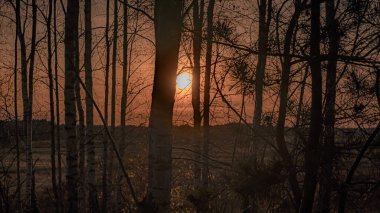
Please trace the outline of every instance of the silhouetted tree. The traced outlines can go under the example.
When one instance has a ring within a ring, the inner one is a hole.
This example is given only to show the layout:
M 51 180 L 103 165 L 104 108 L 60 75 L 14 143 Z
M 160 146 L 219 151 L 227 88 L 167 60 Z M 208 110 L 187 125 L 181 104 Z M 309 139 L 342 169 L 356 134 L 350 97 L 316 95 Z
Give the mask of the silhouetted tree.
M 94 123 L 93 114 L 93 104 L 91 98 L 93 94 L 92 58 L 92 1 L 90 0 L 85 0 L 84 12 L 85 16 L 85 51 L 84 55 L 85 77 L 85 82 L 88 93 L 86 93 L 86 134 L 87 156 L 87 173 L 88 181 L 87 179 L 88 189 L 88 200 L 90 212 L 99 212 L 96 184 L 96 179 L 95 166 L 96 168 L 95 155 L 94 137 L 93 128 Z
M 320 161 L 320 139 L 322 131 L 322 84 L 320 50 L 320 1 L 316 0 L 311 0 L 311 23 L 310 46 L 310 66 L 312 81 L 312 86 L 311 121 L 309 133 L 309 138 L 305 147 L 305 164 L 304 162 L 305 173 L 302 202 L 301 203 L 300 212 L 307 213 L 312 211 L 313 207 L 315 193 L 317 182 L 317 178 Z
M 319 212 L 328 213 L 331 211 L 331 203 L 330 205 L 331 194 L 333 187 L 332 177 L 333 171 L 333 162 L 336 149 L 335 148 L 335 120 L 336 114 L 335 110 L 336 98 L 336 84 L 337 62 L 337 57 L 338 53 L 340 36 L 339 31 L 339 25 L 338 20 L 335 16 L 335 0 L 325 1 L 326 20 L 326 24 L 328 40 L 328 52 L 329 58 L 327 64 L 325 105 L 324 110 L 324 120 L 323 118 L 324 125 L 323 146 L 321 156 L 321 174 L 319 200 Z
M 65 21 L 65 85 L 64 89 L 65 111 L 66 150 L 67 170 L 67 193 L 68 205 L 67 210 L 74 213 L 78 212 L 78 183 L 79 179 L 78 170 L 78 155 L 76 127 L 76 101 L 75 88 L 78 76 L 76 62 L 77 58 L 78 32 L 79 0 L 68 0 L 67 5 Z
M 200 131 L 201 121 L 200 98 L 200 78 L 201 68 L 200 64 L 202 45 L 202 33 L 204 14 L 204 1 L 195 0 L 193 3 L 193 21 L 194 25 L 193 44 L 193 62 L 194 64 L 192 76 L 192 96 L 193 118 L 194 125 L 193 130 L 193 134 L 194 154 L 196 161 L 194 164 L 194 184 L 196 189 L 198 189 L 200 185 L 201 181 L 201 165 L 200 167 L 199 162 L 201 151 Z
M 174 99 L 176 87 L 175 83 L 178 63 L 178 56 L 181 37 L 181 30 L 182 22 L 181 13 L 183 5 L 183 1 L 173 0 L 155 0 L 155 14 L 154 16 L 155 24 L 156 51 L 154 81 L 152 97 L 152 101 L 149 127 L 150 131 L 149 136 L 149 177 L 147 194 L 145 198 L 145 204 L 146 212 L 153 208 L 155 212 L 168 212 L 170 209 L 170 198 L 172 174 L 172 122 Z

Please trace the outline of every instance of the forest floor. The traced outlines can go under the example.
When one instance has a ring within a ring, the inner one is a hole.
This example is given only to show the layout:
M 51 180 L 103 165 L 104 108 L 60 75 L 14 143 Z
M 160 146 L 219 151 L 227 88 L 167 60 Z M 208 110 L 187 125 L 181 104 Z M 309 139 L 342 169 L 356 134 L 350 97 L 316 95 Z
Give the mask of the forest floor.
M 189 212 L 192 207 L 206 196 L 211 200 L 215 212 L 239 212 L 241 208 L 241 194 L 248 194 L 253 191 L 260 192 L 263 199 L 258 201 L 260 206 L 269 207 L 272 199 L 283 200 L 283 203 L 289 203 L 289 197 L 284 179 L 280 179 L 285 175 L 284 170 L 276 168 L 276 164 L 270 164 L 276 157 L 273 153 L 272 145 L 265 143 L 257 149 L 255 160 L 249 159 L 251 134 L 250 130 L 241 125 L 229 124 L 230 125 L 215 126 L 211 128 L 210 152 L 208 157 L 210 172 L 209 178 L 210 180 L 209 191 L 199 190 L 194 190 L 194 180 L 193 171 L 195 165 L 202 166 L 204 162 L 202 156 L 195 152 L 195 148 L 192 139 L 192 128 L 188 126 L 175 127 L 173 131 L 173 152 L 172 207 L 175 212 Z M 148 129 L 144 127 L 127 127 L 127 144 L 123 161 L 124 166 L 127 170 L 135 191 L 139 199 L 143 198 L 147 187 L 148 161 Z M 41 212 L 50 212 L 54 207 L 51 176 L 51 149 L 49 140 L 35 140 L 33 144 L 33 155 L 37 198 Z M 0 160 L 1 166 L 0 176 L 2 187 L 7 188 L 11 201 L 16 187 L 16 165 L 14 144 L 6 145 L 0 143 Z M 102 198 L 102 170 L 103 166 L 102 159 L 103 149 L 105 140 L 100 127 L 96 127 L 96 131 L 98 135 L 95 139 L 97 191 Z M 65 142 L 62 136 L 61 142 L 63 190 L 65 186 L 65 177 L 66 159 Z M 116 189 L 116 177 L 121 175 L 115 155 L 111 154 L 113 160 L 112 175 L 114 184 L 111 189 Z M 24 182 L 26 165 L 24 152 L 22 148 L 21 153 L 21 181 Z M 124 197 L 128 206 L 132 204 L 130 191 L 125 184 L 123 188 Z M 356 203 L 362 205 L 366 204 L 369 209 L 369 205 L 378 204 L 370 201 L 377 198 L 378 193 L 373 197 L 365 198 L 366 194 L 362 193 L 360 196 L 368 200 L 363 203 Z M 270 141 L 274 140 L 272 130 L 268 129 L 259 133 Z M 118 144 L 120 141 L 120 132 L 117 128 L 115 139 Z M 281 209 L 292 209 L 288 206 L 276 206 L 272 208 Z M 348 169 L 352 160 L 345 159 Z M 346 170 L 342 169 L 341 178 L 343 178 Z M 365 169 L 361 169 L 360 173 L 366 173 Z M 371 175 L 380 177 L 380 173 Z M 354 193 L 361 193 L 361 189 Z M 276 185 L 275 189 L 270 187 Z

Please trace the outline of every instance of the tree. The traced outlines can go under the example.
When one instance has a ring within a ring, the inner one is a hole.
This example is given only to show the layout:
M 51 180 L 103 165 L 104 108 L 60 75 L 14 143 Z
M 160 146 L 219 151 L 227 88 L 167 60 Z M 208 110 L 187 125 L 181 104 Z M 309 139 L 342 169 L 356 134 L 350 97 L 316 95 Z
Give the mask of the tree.
M 106 54 L 105 75 L 105 87 L 104 112 L 105 120 L 106 124 L 104 125 L 108 126 L 108 106 L 109 102 L 108 98 L 109 94 L 109 78 L 110 56 L 110 45 L 108 33 L 109 31 L 109 19 L 110 17 L 109 12 L 110 0 L 106 0 L 106 23 L 105 32 Z M 101 212 L 107 212 L 108 210 L 108 200 L 109 202 L 108 194 L 109 196 L 108 187 L 108 168 L 107 170 L 108 164 L 108 146 L 109 146 L 107 138 L 106 137 L 104 141 L 103 154 L 103 168 L 102 183 L 103 189 L 102 188 L 103 197 L 102 204 L 103 211 Z
M 200 76 L 201 68 L 200 64 L 202 45 L 202 33 L 204 14 L 204 1 L 202 0 L 201 1 L 195 0 L 193 4 L 193 20 L 194 24 L 193 47 L 193 57 L 194 65 L 192 77 L 192 96 L 193 118 L 194 125 L 193 130 L 193 139 L 195 155 L 196 162 L 194 164 L 194 174 L 195 188 L 198 189 L 200 185 L 201 181 L 201 168 L 198 162 L 199 162 L 201 152 L 200 135 L 201 118 L 200 103 Z
M 256 69 L 255 88 L 255 103 L 253 123 L 254 127 L 259 127 L 261 124 L 262 111 L 263 97 L 264 78 L 265 76 L 266 62 L 268 49 L 269 31 L 271 21 L 272 7 L 272 0 L 260 0 L 259 7 L 259 24 L 258 53 L 259 51 Z
M 204 138 L 203 145 L 204 163 L 204 167 L 202 173 L 203 177 L 202 178 L 204 186 L 207 188 L 208 184 L 208 177 L 209 173 L 208 162 L 208 157 L 210 138 L 209 139 L 210 133 L 210 91 L 211 77 L 212 55 L 212 50 L 213 28 L 213 16 L 214 12 L 215 0 L 210 0 L 208 5 L 207 14 L 207 27 L 206 50 L 206 59 L 205 74 L 204 97 Z
M 302 202 L 301 203 L 300 212 L 306 213 L 312 211 L 313 207 L 315 192 L 316 188 L 318 171 L 320 162 L 320 136 L 322 132 L 322 78 L 321 73 L 320 50 L 320 1 L 316 0 L 311 0 L 311 23 L 310 46 L 310 66 L 312 82 L 312 88 L 311 118 L 311 122 L 309 132 L 309 137 L 305 149 L 305 164 L 304 162 L 305 173 Z
M 154 80 L 152 96 L 152 101 L 149 126 L 150 131 L 149 136 L 149 164 L 148 187 L 147 194 L 145 198 L 146 212 L 153 208 L 155 212 L 168 212 L 170 208 L 170 198 L 172 173 L 172 121 L 175 90 L 175 85 L 178 62 L 178 56 L 181 37 L 181 29 L 182 23 L 181 12 L 183 5 L 183 1 L 173 0 L 155 0 L 155 12 L 154 19 L 155 29 L 156 51 Z
M 14 54 L 14 98 L 15 130 L 16 154 L 16 173 L 17 195 L 17 211 L 21 213 L 21 192 L 20 194 L 21 186 L 20 165 L 20 153 L 19 134 L 18 113 L 18 48 L 17 50 L 18 44 L 18 26 L 20 23 L 19 19 L 20 17 L 16 15 L 16 28 L 15 33 Z M 20 1 L 16 1 L 16 11 L 20 12 Z
M 326 25 L 328 37 L 328 51 L 329 59 L 327 63 L 326 86 L 326 94 L 324 118 L 324 141 L 321 162 L 321 174 L 319 198 L 319 211 L 322 212 L 327 213 L 331 211 L 330 201 L 332 189 L 332 183 L 333 163 L 335 152 L 335 114 L 336 84 L 337 62 L 337 58 L 339 46 L 339 36 L 338 29 L 339 24 L 337 19 L 335 17 L 335 7 L 334 0 L 325 1 L 326 9 Z
M 128 98 L 127 95 L 129 78 L 128 67 L 128 1 L 124 0 L 123 5 L 123 56 L 122 79 L 122 87 L 121 110 L 121 114 L 120 112 L 121 120 L 121 129 L 122 133 L 121 137 L 121 141 L 119 149 L 121 157 L 123 157 L 127 141 L 126 140 L 126 111 Z M 121 173 L 119 175 L 118 182 L 119 186 L 117 198 L 118 200 L 118 210 L 121 211 L 122 209 L 122 189 L 123 177 Z
M 77 146 L 76 123 L 76 101 L 75 88 L 77 76 L 78 74 L 76 65 L 77 55 L 76 57 L 77 51 L 78 27 L 79 5 L 79 0 L 68 0 L 67 5 L 65 21 L 65 84 L 64 88 L 65 110 L 66 145 L 67 175 L 66 173 L 67 180 L 68 212 L 72 212 L 74 213 L 78 212 L 78 182 L 79 178 L 78 173 L 78 153 Z
M 114 12 L 113 21 L 114 25 L 113 32 L 113 40 L 112 61 L 112 75 L 111 80 L 112 78 L 111 87 L 111 131 L 113 135 L 114 138 L 115 136 L 115 130 L 116 102 L 116 87 L 117 81 L 116 83 L 117 67 L 117 52 L 118 34 L 117 36 L 118 30 L 118 0 L 114 0 Z M 112 181 L 113 171 L 113 152 L 110 152 L 109 166 L 109 171 L 108 173 L 109 177 L 109 181 Z M 113 190 L 112 186 L 111 188 L 111 192 Z
M 49 0 L 49 5 L 48 14 L 46 22 L 47 32 L 47 38 L 48 54 L 47 52 L 48 60 L 47 58 L 48 64 L 48 70 L 49 88 L 49 92 L 50 120 L 51 152 L 51 165 L 52 187 L 55 200 L 55 204 L 56 212 L 60 212 L 58 202 L 58 198 L 59 199 L 57 186 L 56 173 L 56 161 L 55 163 L 56 155 L 56 146 L 55 142 L 56 138 L 55 133 L 55 122 L 54 89 L 53 77 L 52 58 L 53 58 L 52 47 L 51 23 L 52 19 L 53 1 Z M 59 113 L 57 110 L 57 114 Z
M 31 48 L 30 52 L 29 59 L 27 59 L 27 51 L 25 37 L 23 30 L 22 32 L 20 10 L 21 8 L 19 0 L 16 0 L 16 17 L 18 36 L 20 42 L 21 60 L 21 79 L 23 107 L 23 123 L 24 141 L 27 143 L 25 148 L 27 167 L 26 172 L 27 176 L 26 181 L 26 193 L 27 201 L 26 205 L 27 211 L 36 211 L 37 209 L 34 186 L 33 160 L 32 153 L 32 121 L 33 99 L 34 66 L 36 45 L 37 12 L 36 0 L 32 0 L 32 29 Z M 29 72 L 28 69 L 28 60 L 29 62 Z
M 55 61 L 54 65 L 55 77 L 55 88 L 56 110 L 56 122 L 57 150 L 58 172 L 58 180 L 59 198 L 57 202 L 59 202 L 59 209 L 63 209 L 62 197 L 62 166 L 61 147 L 60 126 L 60 111 L 59 90 L 58 69 L 58 54 L 57 33 L 57 0 L 54 0 L 54 50 L 55 48 L 54 55 Z
M 84 14 L 85 14 L 85 54 L 84 58 L 85 74 L 85 82 L 88 93 L 86 93 L 86 133 L 87 153 L 87 158 L 88 196 L 88 200 L 90 212 L 99 212 L 98 204 L 96 184 L 96 179 L 95 166 L 96 168 L 95 159 L 95 151 L 93 129 L 94 122 L 93 117 L 94 112 L 93 108 L 93 104 L 91 98 L 93 96 L 93 92 L 92 59 L 92 23 L 91 19 L 92 15 L 92 9 L 91 0 L 85 0 Z
M 76 77 L 77 75 L 75 87 L 76 107 L 78 115 L 78 131 L 79 149 L 78 155 L 79 159 L 79 178 L 80 176 L 78 189 L 79 205 L 80 211 L 84 211 L 86 206 L 86 192 L 85 190 L 86 180 L 85 157 L 86 153 L 85 120 L 85 113 L 83 107 L 81 95 L 80 84 L 79 80 L 80 78 L 80 67 L 79 62 L 80 58 L 79 53 L 80 55 L 79 46 L 79 38 L 75 40 L 76 44 L 76 52 L 75 56 L 76 58 L 75 62 L 76 70 Z
M 286 111 L 288 103 L 288 93 L 290 81 L 291 64 L 292 58 L 291 54 L 292 40 L 299 17 L 302 11 L 302 7 L 306 2 L 304 0 L 302 4 L 299 0 L 295 2 L 295 10 L 292 16 L 285 34 L 283 52 L 282 68 L 280 88 L 280 101 L 278 117 L 276 128 L 276 140 L 279 153 L 284 161 L 285 161 L 289 172 L 289 182 L 294 199 L 295 209 L 298 209 L 300 204 L 301 198 L 301 191 L 297 180 L 297 176 L 296 169 L 294 164 L 290 153 L 286 144 L 285 137 L 285 127 Z

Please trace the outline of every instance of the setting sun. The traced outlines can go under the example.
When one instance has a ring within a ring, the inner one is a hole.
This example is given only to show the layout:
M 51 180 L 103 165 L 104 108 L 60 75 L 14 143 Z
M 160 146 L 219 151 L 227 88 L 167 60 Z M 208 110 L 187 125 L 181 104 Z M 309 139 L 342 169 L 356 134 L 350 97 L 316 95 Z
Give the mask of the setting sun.
M 176 84 L 177 82 L 177 87 L 180 91 L 181 90 L 189 89 L 191 85 L 192 79 L 192 78 L 191 74 L 185 72 L 180 74 L 177 77 Z

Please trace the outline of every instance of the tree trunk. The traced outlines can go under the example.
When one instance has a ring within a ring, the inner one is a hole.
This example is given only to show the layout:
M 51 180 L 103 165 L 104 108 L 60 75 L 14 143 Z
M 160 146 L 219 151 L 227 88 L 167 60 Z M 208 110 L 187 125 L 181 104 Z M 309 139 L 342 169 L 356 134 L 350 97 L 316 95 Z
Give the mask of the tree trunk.
M 104 114 L 105 118 L 106 126 L 108 126 L 108 106 L 109 102 L 108 98 L 109 94 L 109 78 L 110 56 L 110 46 L 108 33 L 109 31 L 109 17 L 110 19 L 109 10 L 110 0 L 106 0 L 106 27 L 105 32 L 106 54 L 105 76 L 105 91 L 104 110 Z M 103 186 L 102 191 L 103 196 L 102 203 L 102 212 L 106 213 L 108 210 L 109 193 L 108 190 L 108 168 L 107 170 L 108 162 L 108 145 L 109 147 L 107 136 L 105 136 L 103 150 L 103 161 L 102 188 Z
M 206 58 L 205 73 L 204 96 L 204 121 L 203 144 L 203 153 L 202 176 L 202 184 L 204 189 L 208 192 L 209 178 L 209 163 L 208 159 L 210 142 L 210 89 L 211 77 L 212 55 L 212 50 L 213 28 L 213 16 L 214 12 L 215 0 L 210 0 L 208 5 L 207 12 L 207 26 L 206 49 Z M 209 201 L 208 198 L 205 201 L 203 212 L 209 211 L 208 206 Z
M 121 140 L 119 148 L 120 155 L 123 159 L 127 141 L 126 140 L 126 111 L 127 103 L 128 79 L 129 75 L 128 74 L 128 5 L 127 7 L 128 1 L 124 0 L 123 7 L 123 65 L 122 87 L 121 110 L 121 132 L 122 130 Z M 123 207 L 122 200 L 123 202 L 122 196 L 123 174 L 119 171 L 118 178 L 118 193 L 117 197 L 118 201 L 118 206 L 117 210 L 122 212 Z
M 149 176 L 148 189 L 146 197 L 146 213 L 153 209 L 156 212 L 170 212 L 170 198 L 172 173 L 172 122 L 174 99 L 176 87 L 175 85 L 178 62 L 178 56 L 181 37 L 181 29 L 182 23 L 181 12 L 183 5 L 183 1 L 173 0 L 155 0 L 155 28 L 156 48 L 155 69 L 151 108 L 149 128 L 150 128 L 149 145 Z
M 335 17 L 335 11 L 334 0 L 325 1 L 326 9 L 326 24 L 329 41 L 329 46 L 328 53 L 330 57 L 327 66 L 326 89 L 326 98 L 325 107 L 324 124 L 325 128 L 323 149 L 321 161 L 321 175 L 319 199 L 319 212 L 324 213 L 328 213 L 331 211 L 330 200 L 332 188 L 332 183 L 333 163 L 335 152 L 335 107 L 336 87 L 337 57 L 339 45 L 338 21 Z
M 205 77 L 204 94 L 204 131 L 203 153 L 204 157 L 203 162 L 204 160 L 202 175 L 202 179 L 204 187 L 207 188 L 208 186 L 209 166 L 208 161 L 209 148 L 210 140 L 209 135 L 210 137 L 210 89 L 211 77 L 212 55 L 212 50 L 213 28 L 213 18 L 214 12 L 215 0 L 210 0 L 207 11 L 207 22 L 206 55 Z
M 67 175 L 66 173 L 67 181 L 67 190 L 68 208 L 68 212 L 72 212 L 74 213 L 78 212 L 78 183 L 79 179 L 78 172 L 78 153 L 77 146 L 76 123 L 76 103 L 75 88 L 77 73 L 76 67 L 77 51 L 78 27 L 79 5 L 79 0 L 68 0 L 67 4 L 65 31 L 65 88 L 64 92 L 65 104 L 65 119 L 66 141 L 66 145 Z
M 76 39 L 77 44 L 76 45 L 76 59 L 75 63 L 76 69 L 76 79 L 75 88 L 76 104 L 78 115 L 78 120 L 79 124 L 78 128 L 79 150 L 79 186 L 78 191 L 79 209 L 82 213 L 86 208 L 86 194 L 85 190 L 86 182 L 85 157 L 86 153 L 85 120 L 85 119 L 81 95 L 80 84 L 78 78 L 82 78 L 80 76 L 79 60 L 80 60 L 79 44 L 79 40 Z
M 203 8 L 204 4 L 203 0 L 201 0 L 199 5 L 199 0 L 195 0 L 193 4 L 193 20 L 194 24 L 193 47 L 193 57 L 194 65 L 192 79 L 192 96 L 193 118 L 194 125 L 193 130 L 193 141 L 195 162 L 194 165 L 194 185 L 196 190 L 200 188 L 201 182 L 201 165 L 199 164 L 201 156 L 200 130 L 201 122 L 200 99 L 200 64 L 202 41 L 202 32 L 204 11 Z
M 33 86 L 34 67 L 34 63 L 36 44 L 37 13 L 37 9 L 36 0 L 32 0 L 32 30 L 31 49 L 29 57 L 29 72 L 28 74 L 27 66 L 28 60 L 26 54 L 26 44 L 25 40 L 24 33 L 21 28 L 20 3 L 18 0 L 16 2 L 17 6 L 16 13 L 16 18 L 19 22 L 18 27 L 18 36 L 20 41 L 21 51 L 21 59 L 22 81 L 22 92 L 23 106 L 24 140 L 26 143 L 25 149 L 26 155 L 26 162 L 27 166 L 26 171 L 26 179 L 25 183 L 26 187 L 26 196 L 27 200 L 26 205 L 26 210 L 30 212 L 31 211 L 37 210 L 37 206 L 35 196 L 34 183 L 33 185 L 34 178 L 33 169 L 32 146 L 32 126 Z
M 14 98 L 14 102 L 15 124 L 15 131 L 16 153 L 16 181 L 17 187 L 16 185 L 17 195 L 17 212 L 22 212 L 21 209 L 21 192 L 20 194 L 21 187 L 20 166 L 20 153 L 19 134 L 18 113 L 18 27 L 20 23 L 19 16 L 16 15 L 16 33 L 14 47 Z M 20 1 L 16 1 L 16 11 L 20 11 Z
M 91 98 L 93 95 L 93 87 L 92 64 L 92 20 L 91 22 L 92 14 L 92 0 L 85 0 L 85 6 L 84 10 L 85 18 L 85 51 L 84 55 L 85 77 L 85 82 L 88 93 L 86 93 L 86 133 L 87 155 L 87 174 L 88 194 L 89 212 L 99 212 L 99 208 L 97 196 L 95 166 L 96 168 L 95 155 L 95 151 L 93 129 L 94 122 L 93 119 L 93 104 Z
M 284 56 L 282 65 L 282 69 L 280 89 L 280 99 L 279 112 L 278 119 L 276 127 L 276 140 L 279 152 L 282 158 L 285 162 L 288 169 L 289 174 L 288 178 L 292 193 L 295 202 L 294 207 L 298 210 L 300 204 L 301 196 L 301 191 L 297 180 L 297 176 L 296 169 L 291 156 L 287 147 L 285 139 L 285 128 L 286 112 L 288 100 L 288 92 L 290 80 L 291 62 L 292 59 L 291 54 L 291 47 L 293 35 L 301 12 L 301 6 L 299 0 L 296 4 L 295 11 L 289 23 L 286 33 L 284 43 Z
M 58 69 L 58 54 L 57 33 L 57 4 L 57 0 L 54 0 L 54 46 L 55 50 L 54 53 L 55 61 L 54 65 L 55 73 L 55 88 L 56 110 L 56 124 L 57 150 L 58 172 L 58 183 L 59 197 L 57 201 L 58 203 L 59 201 L 59 211 L 60 213 L 63 209 L 63 204 L 62 197 L 63 199 L 62 184 L 62 161 L 61 152 L 60 121 L 60 111 L 59 90 Z
M 260 0 L 259 9 L 259 34 L 258 43 L 259 49 L 258 60 L 256 69 L 255 90 L 255 102 L 253 122 L 254 127 L 259 127 L 261 124 L 262 113 L 263 97 L 264 78 L 265 74 L 267 56 L 269 29 L 271 20 L 272 6 L 272 0 Z
M 320 137 L 322 130 L 322 79 L 321 74 L 320 51 L 320 1 L 316 0 L 311 0 L 311 24 L 310 47 L 310 65 L 312 80 L 312 86 L 311 121 L 308 141 L 305 148 L 305 174 L 303 192 L 303 197 L 301 205 L 300 212 L 305 213 L 311 212 L 313 208 L 314 199 L 317 181 L 317 178 L 320 161 Z
M 118 0 L 114 0 L 114 14 L 113 18 L 114 23 L 113 36 L 113 44 L 112 65 L 112 74 L 111 95 L 111 132 L 114 138 L 115 138 L 115 124 L 116 104 L 116 84 L 117 84 L 116 80 L 117 68 L 116 69 L 117 61 L 117 42 L 118 38 L 117 34 L 118 30 Z M 113 186 L 112 182 L 113 180 L 113 156 L 114 156 L 113 152 L 110 152 L 108 170 L 109 168 L 108 176 L 109 174 L 109 183 Z M 111 194 L 113 190 L 114 192 L 114 187 L 110 187 Z M 115 206 L 112 206 L 114 205 L 108 207 L 112 209 Z
M 55 131 L 55 123 L 54 100 L 54 89 L 53 76 L 52 59 L 53 55 L 52 50 L 52 45 L 51 24 L 53 5 L 53 1 L 49 0 L 49 8 L 47 20 L 47 38 L 48 54 L 47 52 L 48 58 L 48 69 L 49 89 L 50 111 L 50 123 L 51 145 L 51 174 L 52 186 L 54 197 L 55 212 L 59 212 L 58 198 L 58 193 L 56 177 L 56 151 L 55 138 L 56 140 Z

